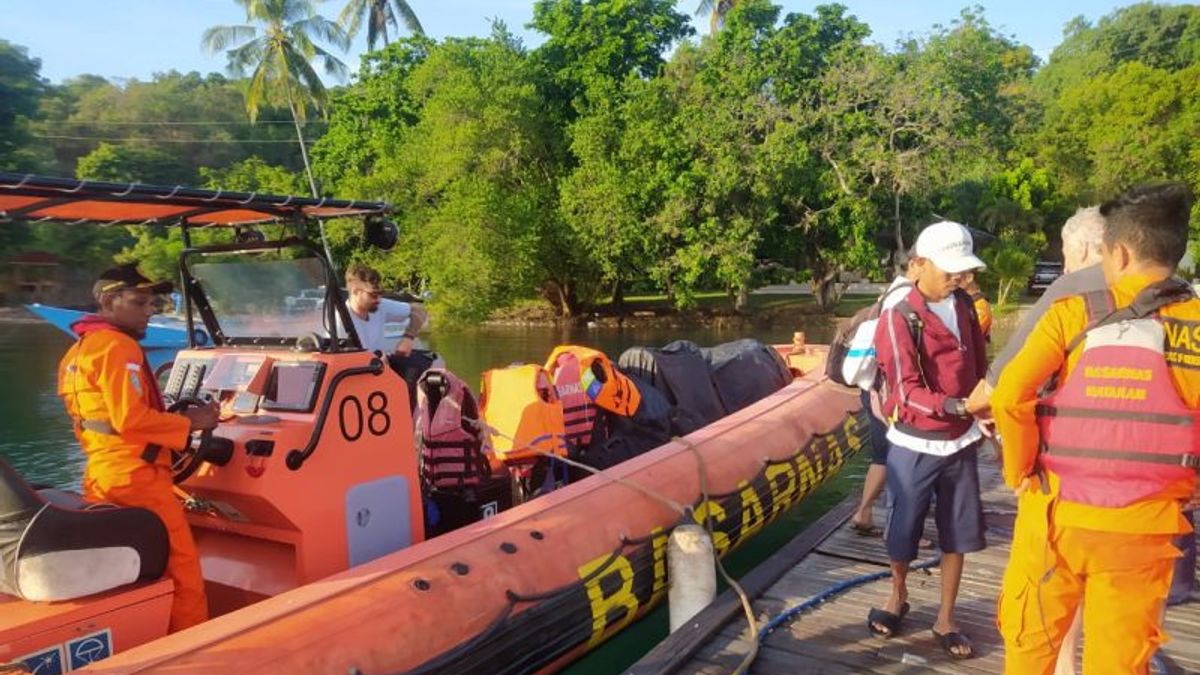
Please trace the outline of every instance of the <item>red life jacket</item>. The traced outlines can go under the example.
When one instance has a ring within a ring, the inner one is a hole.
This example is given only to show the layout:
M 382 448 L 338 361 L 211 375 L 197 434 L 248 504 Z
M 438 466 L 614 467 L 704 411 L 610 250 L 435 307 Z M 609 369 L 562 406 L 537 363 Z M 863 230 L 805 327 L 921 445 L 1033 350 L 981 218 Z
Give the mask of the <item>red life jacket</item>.
M 1040 464 L 1060 477 L 1060 497 L 1067 501 L 1103 507 L 1122 507 L 1154 496 L 1176 481 L 1195 478 L 1195 468 L 1200 465 L 1200 415 L 1184 403 L 1174 385 L 1164 353 L 1164 330 L 1156 312 L 1166 301 L 1141 314 L 1124 310 L 1110 311 L 1112 297 L 1105 291 L 1085 297 L 1090 325 L 1067 349 L 1068 354 L 1083 341 L 1083 352 L 1067 380 L 1036 407 L 1041 440 Z
M 586 448 L 590 443 L 597 416 L 596 406 L 585 390 L 582 380 L 584 367 L 578 355 L 572 351 L 565 351 L 560 346 L 551 356 L 546 368 L 550 374 L 563 407 L 563 412 L 566 441 L 575 448 Z
M 422 481 L 427 488 L 451 490 L 477 486 L 491 475 L 489 456 L 492 450 L 486 436 L 468 420 L 478 420 L 480 416 L 476 400 L 465 383 L 448 370 L 428 369 L 417 381 L 416 442 L 421 460 Z

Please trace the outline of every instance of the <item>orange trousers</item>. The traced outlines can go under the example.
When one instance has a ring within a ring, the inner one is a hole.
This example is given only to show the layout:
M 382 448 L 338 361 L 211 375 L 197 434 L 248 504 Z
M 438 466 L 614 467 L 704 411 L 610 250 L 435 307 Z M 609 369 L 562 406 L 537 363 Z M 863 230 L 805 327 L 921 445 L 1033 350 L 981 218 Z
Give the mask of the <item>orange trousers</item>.
M 1166 638 L 1160 625 L 1178 551 L 1171 543 L 1175 535 L 1117 533 L 1054 525 L 1051 499 L 1046 495 L 1025 493 L 1020 498 L 1011 554 L 997 608 L 997 622 L 1005 644 L 1005 673 L 1012 675 L 1048 675 L 1054 672 L 1059 649 L 1082 600 L 1084 640 L 1083 671 L 1089 675 L 1147 673 L 1149 661 Z
M 169 539 L 169 554 L 166 573 L 174 583 L 174 594 L 169 628 L 172 633 L 203 622 L 209 617 L 198 552 L 181 504 L 175 494 L 169 469 L 158 466 L 145 466 L 135 471 L 128 485 L 113 486 L 86 476 L 84 482 L 84 496 L 88 501 L 107 502 L 123 506 L 145 508 L 157 514 L 167 528 Z

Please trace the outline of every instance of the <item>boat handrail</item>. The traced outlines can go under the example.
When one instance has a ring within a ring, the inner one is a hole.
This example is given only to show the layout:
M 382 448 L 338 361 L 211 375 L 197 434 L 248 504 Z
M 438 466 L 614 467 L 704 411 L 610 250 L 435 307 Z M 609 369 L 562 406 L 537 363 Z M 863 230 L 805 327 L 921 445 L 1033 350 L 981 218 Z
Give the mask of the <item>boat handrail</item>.
M 303 450 L 297 448 L 289 451 L 285 460 L 286 467 L 294 471 L 299 470 L 307 459 L 312 455 L 323 432 L 328 413 L 338 386 L 340 382 L 348 377 L 365 374 L 380 375 L 384 370 L 382 360 L 377 355 L 365 366 L 344 369 L 334 375 L 329 384 L 313 427 L 312 435 Z

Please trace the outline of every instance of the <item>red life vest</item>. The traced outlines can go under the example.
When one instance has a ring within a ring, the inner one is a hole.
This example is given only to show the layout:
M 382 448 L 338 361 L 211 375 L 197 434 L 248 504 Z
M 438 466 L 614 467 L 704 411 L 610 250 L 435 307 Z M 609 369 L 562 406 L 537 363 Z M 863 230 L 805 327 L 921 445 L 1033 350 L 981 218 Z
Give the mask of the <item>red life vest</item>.
M 1089 328 L 1068 347 L 1068 354 L 1083 340 L 1083 352 L 1068 378 L 1036 407 L 1041 440 L 1040 464 L 1060 477 L 1060 497 L 1067 501 L 1103 507 L 1122 507 L 1156 495 L 1176 481 L 1195 478 L 1194 468 L 1200 463 L 1200 415 L 1184 403 L 1175 387 L 1164 353 L 1164 329 L 1156 314 L 1117 321 L 1106 318 L 1108 303 L 1099 302 L 1097 294 L 1088 294 Z
M 554 351 L 546 367 L 551 376 L 563 408 L 566 441 L 575 448 L 586 448 L 590 444 L 597 414 L 596 406 L 585 390 L 582 382 L 584 366 L 576 353 L 561 347 Z
M 469 421 L 481 418 L 474 396 L 464 382 L 447 370 L 429 369 L 417 381 L 416 442 L 421 460 L 422 481 L 427 488 L 451 490 L 476 486 L 491 475 L 489 456 L 492 450 L 486 436 Z

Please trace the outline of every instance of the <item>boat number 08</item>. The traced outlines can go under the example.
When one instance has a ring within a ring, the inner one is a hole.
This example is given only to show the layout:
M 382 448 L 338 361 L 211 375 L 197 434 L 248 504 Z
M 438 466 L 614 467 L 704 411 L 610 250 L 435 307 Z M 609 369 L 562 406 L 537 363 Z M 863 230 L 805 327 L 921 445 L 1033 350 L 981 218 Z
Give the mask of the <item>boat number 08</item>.
M 388 398 L 383 392 L 376 391 L 367 395 L 365 412 L 362 401 L 356 396 L 352 395 L 344 397 L 339 406 L 339 426 L 342 434 L 345 439 L 352 442 L 358 440 L 365 430 L 376 436 L 381 436 L 387 433 L 390 428 L 391 421 L 387 409 Z

